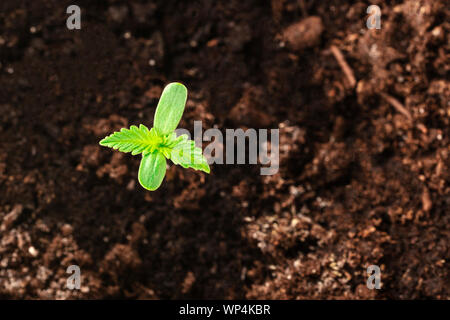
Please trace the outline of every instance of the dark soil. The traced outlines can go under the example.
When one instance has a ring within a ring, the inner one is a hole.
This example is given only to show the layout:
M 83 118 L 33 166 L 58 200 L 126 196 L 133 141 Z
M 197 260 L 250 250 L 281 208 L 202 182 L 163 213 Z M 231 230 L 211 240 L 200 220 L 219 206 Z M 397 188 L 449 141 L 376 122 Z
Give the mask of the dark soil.
M 1 0 L 0 13 L 0 298 L 54 299 L 91 298 L 129 298 L 392 299 L 449 299 L 450 190 L 449 5 L 445 0 L 370 1 L 382 8 L 381 29 L 366 29 L 367 2 L 292 0 L 163 1 L 87 0 Z M 165 84 L 181 80 L 189 89 L 189 101 L 180 127 L 192 129 L 194 120 L 202 120 L 206 128 L 280 128 L 280 172 L 274 176 L 261 176 L 257 165 L 213 165 L 211 175 L 171 166 L 161 188 L 154 192 L 145 191 L 136 180 L 140 158 L 99 147 L 98 140 L 124 126 L 143 123 L 151 127 L 157 100 Z M 82 7 L 82 30 L 66 29 L 66 8 L 73 3 Z M 66 290 L 67 266 L 80 265 L 82 278 L 81 290 Z M 368 265 L 381 266 L 382 290 L 366 289 Z

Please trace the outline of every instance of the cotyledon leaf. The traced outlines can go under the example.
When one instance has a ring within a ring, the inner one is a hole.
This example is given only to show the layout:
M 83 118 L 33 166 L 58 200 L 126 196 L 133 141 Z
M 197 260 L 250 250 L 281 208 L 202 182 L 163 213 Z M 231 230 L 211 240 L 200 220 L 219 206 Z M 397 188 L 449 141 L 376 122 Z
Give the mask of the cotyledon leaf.
M 174 131 L 178 125 L 184 111 L 187 98 L 187 89 L 183 84 L 174 82 L 169 84 L 164 88 L 157 107 L 154 118 L 154 127 L 159 135 L 162 136 L 168 135 Z
M 158 189 L 162 182 L 164 178 L 166 171 L 166 159 L 162 153 L 155 151 L 157 152 L 149 153 L 143 155 L 139 168 L 138 179 L 141 185 L 146 189 L 152 191 Z

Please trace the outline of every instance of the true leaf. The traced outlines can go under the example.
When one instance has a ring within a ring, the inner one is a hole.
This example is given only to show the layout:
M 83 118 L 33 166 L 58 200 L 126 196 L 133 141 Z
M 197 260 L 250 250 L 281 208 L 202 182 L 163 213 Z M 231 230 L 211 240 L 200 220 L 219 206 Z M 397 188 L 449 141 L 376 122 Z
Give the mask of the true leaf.
M 145 154 L 154 151 L 157 147 L 161 139 L 156 134 L 153 129 L 151 131 L 145 126 L 141 124 L 139 128 L 133 125 L 129 129 L 123 128 L 119 131 L 112 134 L 100 141 L 100 145 L 116 149 L 122 152 L 130 152 L 134 155 L 141 153 Z
M 138 179 L 141 185 L 146 189 L 152 191 L 156 190 L 161 184 L 164 178 L 166 171 L 166 159 L 162 153 L 155 151 L 157 152 L 149 153 L 143 155 L 139 168 Z
M 178 142 L 172 149 L 170 153 L 169 157 L 174 164 L 180 165 L 185 168 L 192 168 L 196 170 L 200 170 L 209 173 L 210 169 L 206 159 L 203 155 L 201 148 L 195 147 L 195 142 L 191 140 L 188 140 L 186 135 L 182 135 L 183 139 L 178 140 Z
M 187 89 L 182 83 L 171 83 L 165 87 L 163 91 L 156 110 L 154 118 L 154 127 L 160 136 L 164 136 L 173 132 L 178 125 L 183 114 L 187 98 Z

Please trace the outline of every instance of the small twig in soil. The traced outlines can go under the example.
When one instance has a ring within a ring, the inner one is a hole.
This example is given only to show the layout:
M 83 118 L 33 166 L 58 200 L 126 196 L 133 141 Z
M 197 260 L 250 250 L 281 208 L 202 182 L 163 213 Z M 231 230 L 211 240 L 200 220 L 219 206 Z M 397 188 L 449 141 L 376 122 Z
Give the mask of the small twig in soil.
M 347 78 L 351 87 L 354 88 L 356 84 L 356 80 L 354 76 L 353 70 L 350 68 L 345 59 L 342 53 L 339 48 L 338 49 L 335 45 L 331 45 L 330 49 Z
M 391 96 L 385 93 L 380 93 L 381 96 L 390 104 L 400 113 L 404 115 L 409 119 L 407 120 L 412 120 L 412 116 L 411 114 L 398 100 Z

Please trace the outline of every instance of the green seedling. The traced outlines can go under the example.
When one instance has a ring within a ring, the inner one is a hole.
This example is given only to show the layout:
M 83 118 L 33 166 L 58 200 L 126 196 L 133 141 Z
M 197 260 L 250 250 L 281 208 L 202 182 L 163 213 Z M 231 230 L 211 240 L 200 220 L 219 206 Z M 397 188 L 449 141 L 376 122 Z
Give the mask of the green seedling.
M 132 155 L 142 154 L 138 177 L 140 184 L 146 189 L 152 191 L 158 189 L 164 178 L 166 171 L 166 159 L 170 159 L 174 164 L 179 165 L 185 168 L 191 168 L 209 173 L 210 169 L 206 159 L 203 155 L 201 148 L 195 147 L 195 142 L 188 139 L 187 135 L 176 136 L 175 130 L 178 125 L 184 111 L 187 98 L 187 90 L 185 86 L 180 83 L 171 83 L 164 88 L 154 116 L 154 127 L 149 130 L 146 126 L 141 123 L 139 127 L 132 125 L 129 129 L 123 128 L 119 131 L 112 134 L 100 141 L 101 146 L 109 147 L 124 152 L 131 152 Z

